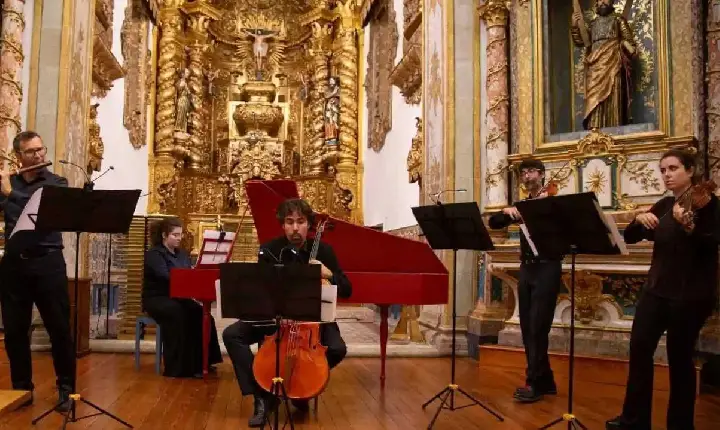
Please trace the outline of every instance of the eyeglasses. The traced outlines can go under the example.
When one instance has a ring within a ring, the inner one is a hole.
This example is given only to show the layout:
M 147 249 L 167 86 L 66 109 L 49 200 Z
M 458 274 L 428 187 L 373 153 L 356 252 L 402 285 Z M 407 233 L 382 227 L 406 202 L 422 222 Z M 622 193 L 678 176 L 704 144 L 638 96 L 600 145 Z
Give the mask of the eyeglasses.
M 47 147 L 43 146 L 43 147 L 25 150 L 26 151 L 20 151 L 20 153 L 24 156 L 29 158 L 35 155 L 42 156 L 46 155 L 47 151 Z
M 521 176 L 529 175 L 534 173 L 538 173 L 541 171 L 538 169 L 533 168 L 529 168 L 527 169 L 523 169 L 520 173 Z

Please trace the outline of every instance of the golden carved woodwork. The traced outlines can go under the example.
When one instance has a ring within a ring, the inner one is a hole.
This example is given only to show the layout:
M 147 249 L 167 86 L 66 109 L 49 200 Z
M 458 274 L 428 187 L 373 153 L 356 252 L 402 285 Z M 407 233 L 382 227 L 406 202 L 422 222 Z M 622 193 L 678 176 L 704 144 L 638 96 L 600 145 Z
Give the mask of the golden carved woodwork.
M 504 26 L 507 24 L 511 2 L 506 0 L 487 0 L 484 4 L 480 6 L 478 10 L 481 18 L 485 20 L 488 26 Z
M 410 183 L 418 182 L 422 187 L 422 174 L 424 170 L 424 143 L 423 124 L 421 118 L 416 118 L 416 134 L 412 141 L 411 147 L 407 157 L 407 168 Z
M 367 61 L 368 69 L 365 84 L 367 99 L 368 133 L 368 147 L 378 153 L 385 144 L 385 137 L 392 127 L 392 84 L 389 78 L 392 72 L 397 51 L 398 35 L 395 12 L 392 0 L 378 0 L 375 17 L 371 21 L 369 26 L 370 36 L 370 42 Z
M 96 0 L 94 33 L 93 46 L 92 77 L 93 87 L 92 96 L 100 98 L 105 97 L 111 88 L 114 81 L 124 76 L 125 71 L 117 59 L 112 52 L 113 5 L 115 0 Z
M 406 102 L 411 105 L 417 105 L 421 102 L 422 92 L 422 46 L 414 43 L 411 44 L 407 43 L 405 46 L 409 46 L 399 63 L 395 66 L 390 75 L 390 79 L 393 85 L 399 88 Z
M 582 324 L 588 325 L 597 320 L 601 319 L 600 311 L 603 303 L 609 303 L 613 306 L 620 308 L 611 294 L 603 294 L 603 285 L 604 277 L 586 270 L 578 270 L 575 275 L 575 318 Z M 562 275 L 563 283 L 568 291 L 572 288 L 571 281 L 571 273 L 566 273 Z M 569 294 L 560 294 L 557 300 L 570 300 Z M 619 309 L 621 316 L 623 313 L 622 309 Z
M 89 175 L 93 172 L 100 171 L 104 153 L 104 144 L 101 136 L 100 135 L 100 127 L 97 121 L 97 109 L 100 104 L 96 103 L 90 106 L 89 117 L 88 144 L 89 142 L 88 155 L 87 171 Z
M 186 2 L 165 0 L 157 2 L 158 47 L 157 70 L 146 75 L 157 76 L 155 107 L 155 140 L 151 168 L 149 212 L 175 214 L 186 220 L 189 214 L 239 214 L 246 208 L 242 182 L 251 178 L 269 179 L 305 173 L 297 179 L 315 200 L 314 209 L 339 214 L 345 219 L 360 220 L 358 161 L 358 48 L 359 10 L 354 0 L 324 1 L 299 0 L 284 2 L 253 0 L 242 2 L 230 0 Z M 339 107 L 337 145 L 326 145 L 324 114 L 331 77 L 338 82 L 337 98 Z M 188 80 L 189 100 L 187 131 L 180 134 L 175 130 L 178 98 L 177 83 L 184 68 L 189 70 Z
M 142 0 L 129 0 L 124 12 L 124 18 L 121 30 L 121 50 L 124 62 L 123 66 L 126 71 L 124 83 L 124 94 L 123 125 L 127 129 L 131 145 L 136 149 L 143 147 L 147 142 L 147 113 L 150 90 L 149 81 L 151 81 L 150 64 L 149 60 L 150 54 L 148 39 L 149 18 L 146 14 Z

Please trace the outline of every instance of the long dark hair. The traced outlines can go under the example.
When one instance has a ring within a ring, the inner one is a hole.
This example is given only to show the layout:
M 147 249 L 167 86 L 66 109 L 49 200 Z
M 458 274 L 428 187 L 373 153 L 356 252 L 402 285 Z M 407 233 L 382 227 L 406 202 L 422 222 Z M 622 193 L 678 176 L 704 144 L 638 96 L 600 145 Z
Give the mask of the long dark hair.
M 178 227 L 182 228 L 182 223 L 179 218 L 173 217 L 169 217 L 156 221 L 151 227 L 150 234 L 151 242 L 153 246 L 157 246 L 162 245 L 163 241 L 163 236 L 171 233 L 174 229 Z

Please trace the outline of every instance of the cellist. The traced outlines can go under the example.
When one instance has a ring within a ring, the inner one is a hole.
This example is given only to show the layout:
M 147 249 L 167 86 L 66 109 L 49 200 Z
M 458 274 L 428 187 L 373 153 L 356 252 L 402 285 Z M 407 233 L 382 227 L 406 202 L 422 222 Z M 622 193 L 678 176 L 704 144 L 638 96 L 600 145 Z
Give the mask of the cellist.
M 304 263 L 321 265 L 321 276 L 337 287 L 337 297 L 342 298 L 349 298 L 352 292 L 351 284 L 340 267 L 331 245 L 320 242 L 316 260 L 309 260 L 311 244 L 307 240 L 309 230 L 314 220 L 312 208 L 307 202 L 301 199 L 289 199 L 279 205 L 276 216 L 284 231 L 284 235 L 260 246 L 259 259 L 271 263 L 290 263 L 299 260 Z M 256 325 L 243 321 L 238 321 L 223 330 L 223 339 L 234 368 L 242 394 L 254 396 L 254 411 L 248 423 L 249 427 L 261 427 L 269 409 L 269 402 L 272 396 L 259 387 L 253 375 L 253 355 L 249 347 L 275 332 L 276 326 Z M 331 369 L 338 365 L 346 355 L 347 348 L 336 323 L 321 324 L 321 343 L 327 347 L 326 354 L 328 365 Z M 293 401 L 293 405 L 301 411 L 308 411 L 308 401 Z

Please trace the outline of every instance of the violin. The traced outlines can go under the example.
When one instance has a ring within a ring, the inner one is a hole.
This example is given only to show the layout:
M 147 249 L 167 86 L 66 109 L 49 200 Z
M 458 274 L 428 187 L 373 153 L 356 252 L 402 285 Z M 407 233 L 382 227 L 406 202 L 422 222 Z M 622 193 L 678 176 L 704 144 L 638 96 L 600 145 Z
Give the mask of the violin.
M 287 321 L 281 322 L 278 332 L 265 338 L 256 355 L 253 364 L 253 373 L 258 385 L 267 392 L 272 392 L 276 374 L 277 343 L 279 340 L 279 369 L 287 398 L 297 400 L 308 400 L 316 397 L 324 391 L 329 380 L 329 367 L 326 356 L 327 347 L 320 343 L 320 323 L 312 322 Z M 318 225 L 310 255 L 310 260 L 316 259 L 320 243 L 320 239 L 325 228 L 327 221 L 321 221 Z M 328 280 L 322 279 L 322 285 L 330 285 Z

